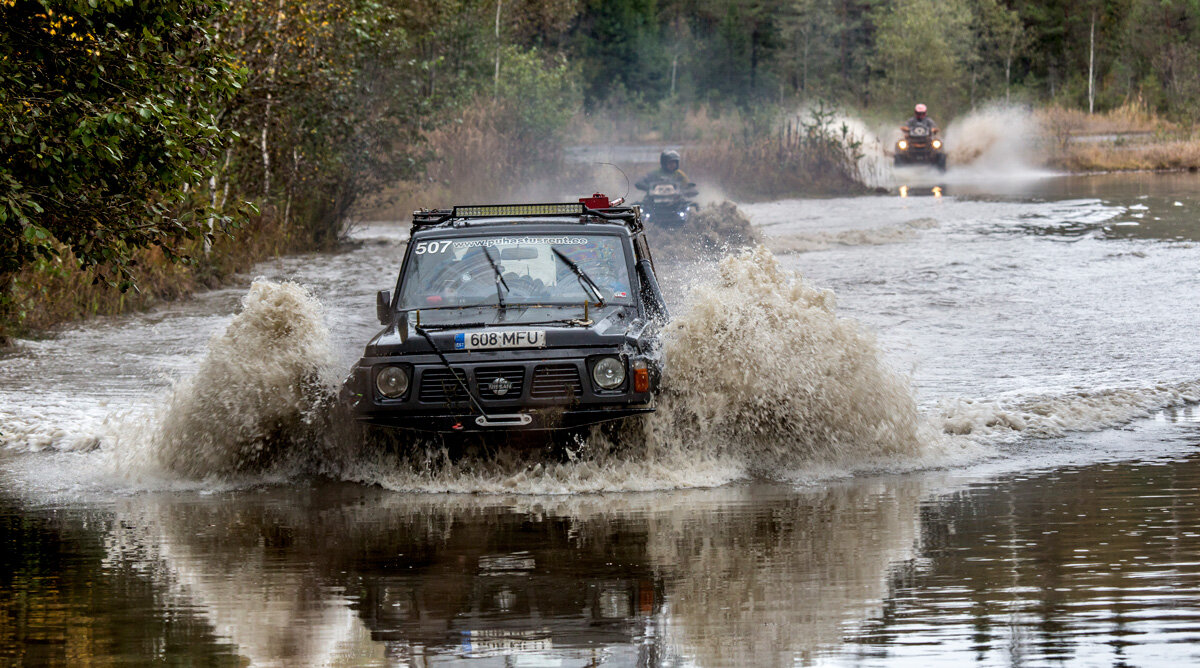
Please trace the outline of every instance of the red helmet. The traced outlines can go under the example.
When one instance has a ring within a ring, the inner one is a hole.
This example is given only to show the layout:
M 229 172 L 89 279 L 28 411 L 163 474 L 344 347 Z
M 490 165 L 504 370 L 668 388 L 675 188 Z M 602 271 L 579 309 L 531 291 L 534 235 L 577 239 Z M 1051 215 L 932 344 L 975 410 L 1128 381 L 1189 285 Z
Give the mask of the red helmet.
M 927 109 L 925 104 L 920 104 L 920 103 L 915 106 L 914 110 L 917 118 L 922 118 L 925 116 Z

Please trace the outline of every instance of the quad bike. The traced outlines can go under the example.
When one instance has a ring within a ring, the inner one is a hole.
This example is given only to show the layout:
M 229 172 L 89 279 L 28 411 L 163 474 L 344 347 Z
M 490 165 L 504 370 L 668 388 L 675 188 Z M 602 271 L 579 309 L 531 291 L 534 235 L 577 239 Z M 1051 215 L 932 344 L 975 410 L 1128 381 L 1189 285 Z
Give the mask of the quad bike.
M 905 136 L 897 142 L 894 157 L 894 163 L 897 167 L 917 164 L 932 165 L 940 171 L 946 171 L 946 155 L 943 149 L 943 142 L 937 137 L 938 129 L 919 125 L 911 127 L 906 126 L 900 127 Z
M 647 193 L 640 203 L 643 214 L 643 219 L 646 224 L 672 228 L 677 228 L 685 224 L 697 206 L 691 199 L 697 195 L 694 182 L 683 185 L 666 181 L 648 184 L 645 188 L 638 186 Z

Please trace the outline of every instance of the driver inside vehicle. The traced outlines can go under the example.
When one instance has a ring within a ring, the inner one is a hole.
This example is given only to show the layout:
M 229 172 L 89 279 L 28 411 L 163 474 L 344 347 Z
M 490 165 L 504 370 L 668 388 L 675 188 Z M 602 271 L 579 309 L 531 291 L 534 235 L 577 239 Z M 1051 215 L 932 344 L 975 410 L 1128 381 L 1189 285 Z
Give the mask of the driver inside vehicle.
M 629 286 L 628 277 L 622 278 L 610 264 L 601 264 L 589 273 L 600 289 L 605 300 L 624 298 L 628 296 Z

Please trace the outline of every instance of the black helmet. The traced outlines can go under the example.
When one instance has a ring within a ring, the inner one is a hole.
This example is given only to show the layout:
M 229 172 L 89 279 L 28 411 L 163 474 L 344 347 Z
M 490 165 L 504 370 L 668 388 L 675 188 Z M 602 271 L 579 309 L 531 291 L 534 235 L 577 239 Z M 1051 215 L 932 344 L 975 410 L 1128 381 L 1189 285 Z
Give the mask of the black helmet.
M 680 168 L 681 162 L 680 154 L 674 150 L 668 150 L 662 152 L 660 156 L 660 167 L 665 171 L 673 171 Z M 672 169 L 668 169 L 668 163 L 673 162 L 675 163 L 675 167 Z

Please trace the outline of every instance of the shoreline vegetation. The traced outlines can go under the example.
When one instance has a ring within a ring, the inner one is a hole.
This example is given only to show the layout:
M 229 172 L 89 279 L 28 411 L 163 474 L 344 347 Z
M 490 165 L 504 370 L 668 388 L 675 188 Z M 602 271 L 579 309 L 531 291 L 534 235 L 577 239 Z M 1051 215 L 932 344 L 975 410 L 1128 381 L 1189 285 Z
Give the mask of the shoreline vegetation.
M 1044 155 L 1040 161 L 1047 167 L 1075 173 L 1138 171 L 1200 171 L 1200 132 L 1194 127 L 1173 123 L 1150 112 L 1144 104 L 1134 102 L 1104 112 L 1089 114 L 1084 111 L 1053 106 L 1036 110 L 1032 115 L 1039 130 Z
M 869 192 L 886 168 L 872 167 L 873 140 L 860 128 L 897 126 L 920 100 L 945 127 L 996 100 L 1011 100 L 1042 129 L 1035 162 L 1072 172 L 1200 168 L 1200 8 L 1145 0 L 1100 0 L 1069 16 L 1044 4 L 992 0 L 602 0 L 346 0 L 146 0 L 136 3 L 83 3 L 58 0 L 0 0 L 0 344 L 88 317 L 137 310 L 219 284 L 273 255 L 334 249 L 354 219 L 403 219 L 413 209 L 462 201 L 537 200 L 618 182 L 566 156 L 567 146 L 620 143 L 685 146 L 684 169 L 696 180 L 741 201 Z

